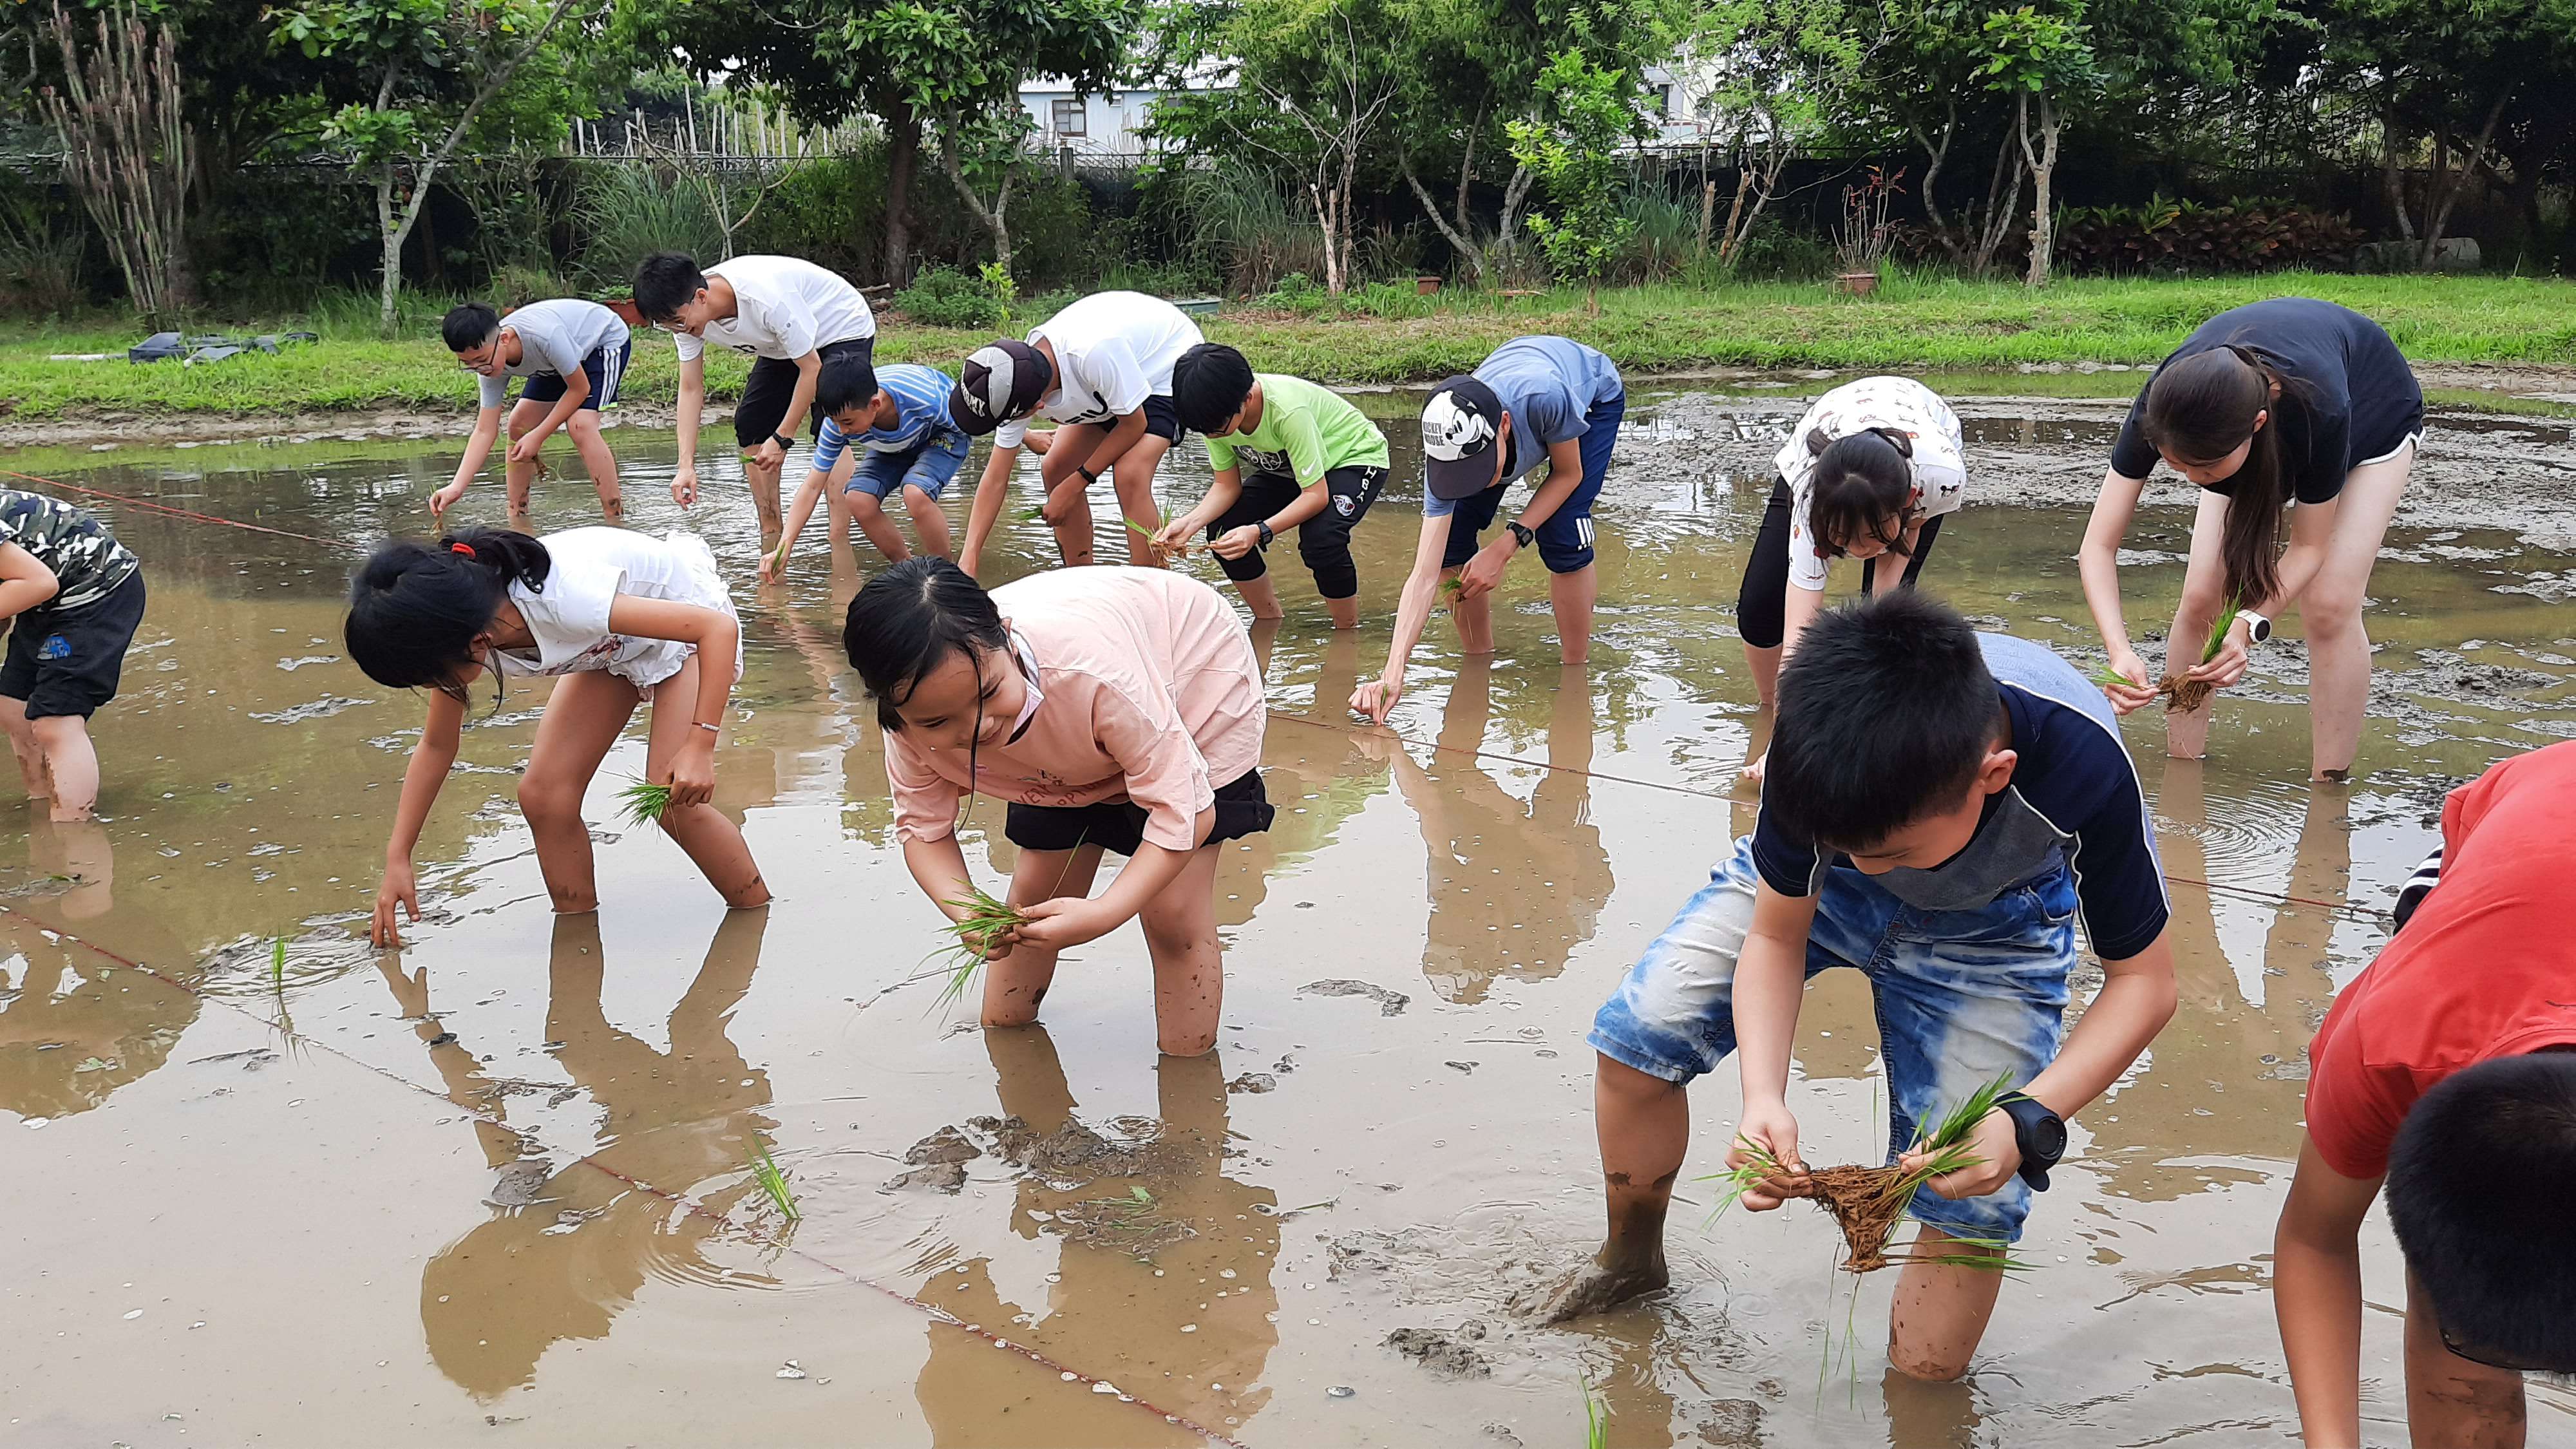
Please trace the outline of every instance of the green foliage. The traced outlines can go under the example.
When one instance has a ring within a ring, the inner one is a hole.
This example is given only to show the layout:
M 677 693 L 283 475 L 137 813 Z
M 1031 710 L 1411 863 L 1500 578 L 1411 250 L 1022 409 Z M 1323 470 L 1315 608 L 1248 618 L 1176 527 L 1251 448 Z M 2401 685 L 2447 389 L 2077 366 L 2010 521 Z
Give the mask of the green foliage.
M 598 162 L 584 167 L 577 179 L 573 212 L 576 228 L 584 240 L 573 273 L 583 283 L 602 292 L 622 292 L 630 287 L 634 269 L 643 257 L 659 251 L 682 251 L 706 262 L 721 255 L 724 234 L 702 191 L 657 169 Z
M 1303 272 L 1293 272 L 1281 277 L 1269 292 L 1255 299 L 1260 305 L 1310 314 L 1323 310 L 1330 298 L 1322 285 Z
M 2275 201 L 2253 201 L 2211 206 L 2159 197 L 2144 205 L 2071 208 L 2059 213 L 2056 256 L 2076 272 L 2252 272 L 2316 264 L 2346 255 L 2365 238 L 2346 216 Z
M 1273 290 L 1291 275 L 1313 279 L 1325 271 L 1324 241 L 1310 210 L 1278 177 L 1249 160 L 1221 155 L 1210 165 L 1177 165 L 1148 174 L 1142 203 L 1148 215 L 1173 234 L 1176 250 L 1188 266 L 1220 280 L 1229 295 L 1254 297 Z M 1192 144 L 1215 144 L 1194 131 Z M 1161 127 L 1168 107 L 1158 108 L 1156 125 Z
M 36 316 L 59 315 L 76 309 L 87 300 L 82 278 L 89 236 L 81 221 L 83 209 L 54 202 L 40 187 L 0 170 L 0 310 Z
M 1510 127 L 1513 157 L 1535 175 L 1537 187 L 1556 209 L 1551 213 L 1532 211 L 1528 222 L 1559 274 L 1598 284 L 1637 225 L 1622 212 L 1619 182 L 1622 170 L 1616 149 L 1640 124 L 1633 103 L 1633 78 L 1628 72 L 1596 64 L 1578 51 L 1558 52 L 1538 79 L 1543 119 L 1514 121 Z
M 926 325 L 992 331 L 1002 328 L 1008 315 L 1008 306 L 984 278 L 943 266 L 934 266 L 920 272 L 911 286 L 896 294 L 893 305 L 906 317 Z

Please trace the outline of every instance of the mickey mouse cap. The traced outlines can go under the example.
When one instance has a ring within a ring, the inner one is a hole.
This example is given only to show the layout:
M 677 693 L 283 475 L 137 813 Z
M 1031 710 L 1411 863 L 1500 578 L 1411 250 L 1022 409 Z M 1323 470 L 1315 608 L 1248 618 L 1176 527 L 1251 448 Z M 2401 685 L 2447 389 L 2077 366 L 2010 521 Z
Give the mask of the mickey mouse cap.
M 1052 368 L 1043 354 L 1027 343 L 1003 338 L 976 350 L 965 362 L 950 401 L 951 420 L 970 437 L 990 433 L 1005 422 L 1031 415 L 1052 381 Z
M 1500 476 L 1493 453 L 1506 412 L 1492 388 L 1471 375 L 1454 375 L 1438 385 L 1421 416 L 1427 491 L 1435 498 L 1454 500 L 1472 496 L 1494 485 Z

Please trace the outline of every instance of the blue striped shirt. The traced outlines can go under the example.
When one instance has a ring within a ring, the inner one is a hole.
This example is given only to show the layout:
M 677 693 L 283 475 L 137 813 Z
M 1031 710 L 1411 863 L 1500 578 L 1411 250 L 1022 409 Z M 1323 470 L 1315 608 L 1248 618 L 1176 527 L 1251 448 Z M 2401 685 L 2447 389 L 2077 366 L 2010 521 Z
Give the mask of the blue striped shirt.
M 943 372 L 920 364 L 894 364 L 875 370 L 878 383 L 897 403 L 898 415 L 893 427 L 866 431 L 849 438 L 834 420 L 826 419 L 816 441 L 811 464 L 813 471 L 829 474 L 837 465 L 845 446 L 851 442 L 869 452 L 906 452 L 920 445 L 932 431 L 957 431 L 948 409 L 954 383 Z

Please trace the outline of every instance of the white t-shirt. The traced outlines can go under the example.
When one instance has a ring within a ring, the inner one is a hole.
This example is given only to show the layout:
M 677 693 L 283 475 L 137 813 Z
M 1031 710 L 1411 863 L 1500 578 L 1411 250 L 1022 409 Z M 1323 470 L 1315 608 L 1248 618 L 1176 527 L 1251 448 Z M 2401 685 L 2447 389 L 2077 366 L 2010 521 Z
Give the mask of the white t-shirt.
M 492 664 L 506 676 L 546 677 L 603 669 L 645 690 L 678 672 L 695 647 L 679 641 L 620 635 L 609 630 L 609 615 L 615 595 L 681 602 L 735 613 L 707 545 L 694 534 L 674 533 L 660 540 L 622 527 L 588 526 L 550 534 L 540 539 L 552 562 L 541 591 L 514 581 L 507 591 L 535 639 L 535 651 L 493 651 Z
M 1912 444 L 1912 465 L 1922 517 L 1933 517 L 1956 511 L 1964 502 L 1964 450 L 1961 426 L 1954 412 L 1934 391 L 1912 378 L 1878 376 L 1859 379 L 1830 390 L 1807 411 L 1775 458 L 1775 466 L 1792 491 L 1789 555 L 1791 585 L 1819 593 L 1827 586 L 1829 561 L 1818 556 L 1810 523 L 1811 477 L 1815 459 L 1806 439 L 1818 429 L 1837 440 L 1868 429 L 1891 428 L 1907 434 Z
M 500 329 L 514 333 L 521 345 L 521 360 L 515 365 L 505 365 L 497 375 L 479 377 L 481 408 L 499 408 L 506 399 L 507 377 L 566 376 L 581 369 L 593 351 L 622 349 L 630 340 L 629 328 L 613 311 L 595 302 L 578 299 L 555 299 L 535 302 L 512 311 L 500 322 Z
M 683 333 L 675 336 L 678 358 L 684 362 L 699 357 L 708 343 L 761 357 L 792 361 L 833 342 L 875 336 L 875 323 L 865 298 L 840 275 L 802 259 L 780 256 L 738 256 L 704 270 L 711 280 L 720 276 L 735 289 L 737 316 L 709 324 L 701 338 Z
M 1057 424 L 1100 423 L 1138 410 L 1149 397 L 1171 393 L 1173 365 L 1181 353 L 1205 340 L 1196 323 L 1169 302 L 1130 290 L 1096 293 L 1069 306 L 1027 334 L 1031 345 L 1043 338 L 1052 344 L 1056 360 L 1055 388 L 1038 411 Z M 995 447 L 1020 447 L 1032 420 L 1023 419 L 1003 424 L 995 433 Z

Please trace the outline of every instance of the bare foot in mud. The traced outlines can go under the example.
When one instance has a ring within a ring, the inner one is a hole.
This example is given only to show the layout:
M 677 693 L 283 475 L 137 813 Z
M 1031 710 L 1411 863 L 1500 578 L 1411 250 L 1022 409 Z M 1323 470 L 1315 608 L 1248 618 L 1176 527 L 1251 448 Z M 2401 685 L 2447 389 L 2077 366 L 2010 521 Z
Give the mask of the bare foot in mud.
M 1609 1266 L 1589 1261 L 1550 1283 L 1526 1291 L 1512 1302 L 1513 1310 L 1543 1326 L 1551 1326 L 1604 1311 L 1669 1286 L 1669 1271 L 1660 1258 L 1650 1263 Z

